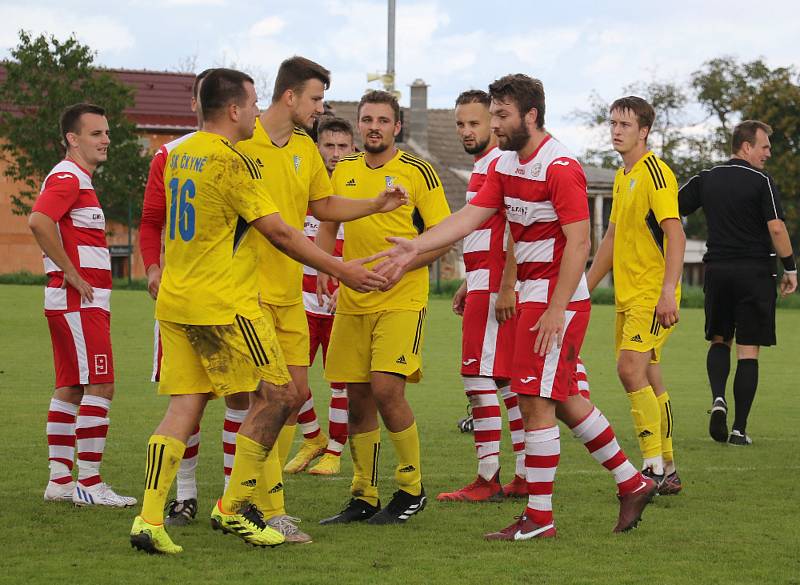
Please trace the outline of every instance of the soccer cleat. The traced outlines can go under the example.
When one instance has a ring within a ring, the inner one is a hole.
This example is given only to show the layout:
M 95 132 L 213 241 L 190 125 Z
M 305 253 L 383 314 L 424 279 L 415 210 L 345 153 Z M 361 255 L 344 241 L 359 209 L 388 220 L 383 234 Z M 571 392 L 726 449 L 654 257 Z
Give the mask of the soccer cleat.
M 509 483 L 502 487 L 504 497 L 510 497 L 517 498 L 528 497 L 528 493 L 527 482 L 525 478 L 516 474 L 514 479 Z
M 134 506 L 137 502 L 136 498 L 119 495 L 115 493 L 111 487 L 104 483 L 99 483 L 90 487 L 83 486 L 78 482 L 72 495 L 72 501 L 77 506 L 102 506 L 122 508 L 130 507 Z
M 457 424 L 459 431 L 463 433 L 474 433 L 474 419 L 471 410 L 471 406 L 469 403 L 467 406 L 467 416 L 459 420 Z
M 304 439 L 302 444 L 296 455 L 284 466 L 283 471 L 290 474 L 295 474 L 302 471 L 316 458 L 323 454 L 327 446 L 328 439 L 321 431 L 314 439 Z
M 655 482 L 657 487 L 660 487 L 663 482 L 665 478 L 664 474 L 657 474 L 654 472 L 652 467 L 647 467 L 640 472 L 643 476 L 652 480 Z
M 358 498 L 352 498 L 344 509 L 337 515 L 324 519 L 320 520 L 320 525 L 335 524 L 341 524 L 354 522 L 367 521 L 373 516 L 381 510 L 380 501 L 378 501 L 378 505 L 374 506 L 363 500 Z
M 337 475 L 340 471 L 340 463 L 341 459 L 340 455 L 335 455 L 331 453 L 325 453 L 313 467 L 309 469 L 309 474 L 320 475 Z
M 479 502 L 490 501 L 495 502 L 502 501 L 503 497 L 503 488 L 499 482 L 499 471 L 488 481 L 479 475 L 472 483 L 456 491 L 444 493 L 440 493 L 437 497 L 437 501 L 450 502 L 460 501 L 461 502 Z
M 73 495 L 75 488 L 75 482 L 71 481 L 65 484 L 61 484 L 49 481 L 44 494 L 44 501 L 67 502 L 73 502 Z
M 211 512 L 211 525 L 214 530 L 220 530 L 225 534 L 230 533 L 239 537 L 249 544 L 262 547 L 268 546 L 273 547 L 281 544 L 286 541 L 282 534 L 267 525 L 260 510 L 253 504 L 247 505 L 238 513 L 228 514 L 221 511 L 221 500 L 217 500 Z
M 731 432 L 728 441 L 729 444 L 739 446 L 747 446 L 752 444 L 752 439 L 746 434 L 734 429 Z
M 718 397 L 714 401 L 710 412 L 709 433 L 714 441 L 725 443 L 728 438 L 727 417 L 727 405 L 724 398 Z
M 492 541 L 515 541 L 548 538 L 553 538 L 557 534 L 555 526 L 552 522 L 545 525 L 538 525 L 531 520 L 525 515 L 517 516 L 515 522 L 500 531 L 485 534 L 484 539 Z
M 275 516 L 267 520 L 267 525 L 278 532 L 283 535 L 286 543 L 303 544 L 312 543 L 312 537 L 298 528 L 296 524 L 302 521 L 298 518 L 289 516 L 284 514 Z
M 143 520 L 141 516 L 137 516 L 134 521 L 130 534 L 130 541 L 133 548 L 144 551 L 150 554 L 176 554 L 182 552 L 183 548 L 172 541 L 165 529 L 163 525 L 152 525 Z
M 194 497 L 186 500 L 172 500 L 168 505 L 164 523 L 168 526 L 184 526 L 189 524 L 195 519 L 198 506 L 197 500 Z
M 666 496 L 669 495 L 675 495 L 682 491 L 682 483 L 676 471 L 666 475 L 662 483 L 658 489 L 658 495 Z
M 370 518 L 367 522 L 374 525 L 401 524 L 406 522 L 410 517 L 422 511 L 425 507 L 427 501 L 424 489 L 423 487 L 419 496 L 415 496 L 403 490 L 397 490 L 393 495 L 392 499 L 387 506 Z
M 634 491 L 623 496 L 618 494 L 620 504 L 618 521 L 613 530 L 614 533 L 626 532 L 636 527 L 640 521 L 644 509 L 657 493 L 659 489 L 659 485 L 649 476 L 647 476 L 642 472 L 643 479 L 639 487 Z

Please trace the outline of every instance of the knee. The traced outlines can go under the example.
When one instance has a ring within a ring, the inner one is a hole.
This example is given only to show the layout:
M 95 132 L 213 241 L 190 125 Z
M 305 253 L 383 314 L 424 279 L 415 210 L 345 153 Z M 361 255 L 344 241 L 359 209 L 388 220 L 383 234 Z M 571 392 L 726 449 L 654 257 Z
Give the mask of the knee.
M 632 389 L 641 381 L 637 379 L 642 377 L 642 373 L 638 371 L 636 364 L 629 360 L 621 359 L 617 362 L 617 374 L 624 387 L 628 390 Z
M 97 384 L 87 385 L 85 388 L 85 394 L 89 395 L 98 396 L 109 400 L 113 399 L 114 391 L 114 383 L 107 383 L 105 384 Z

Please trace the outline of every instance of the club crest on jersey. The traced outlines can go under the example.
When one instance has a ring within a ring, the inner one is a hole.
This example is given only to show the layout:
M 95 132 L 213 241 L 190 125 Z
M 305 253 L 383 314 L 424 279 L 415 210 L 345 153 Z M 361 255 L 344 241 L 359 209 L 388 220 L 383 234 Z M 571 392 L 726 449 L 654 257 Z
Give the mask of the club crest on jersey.
M 385 176 L 385 185 L 387 189 L 393 187 L 396 179 L 396 177 L 392 176 Z
M 296 173 L 298 173 L 302 160 L 302 158 L 298 155 L 294 155 L 293 158 L 294 165 Z
M 538 162 L 531 166 L 531 177 L 537 177 L 540 175 L 542 166 L 541 163 Z
M 629 188 L 630 191 L 632 191 L 634 187 L 635 183 L 635 179 L 630 179 Z

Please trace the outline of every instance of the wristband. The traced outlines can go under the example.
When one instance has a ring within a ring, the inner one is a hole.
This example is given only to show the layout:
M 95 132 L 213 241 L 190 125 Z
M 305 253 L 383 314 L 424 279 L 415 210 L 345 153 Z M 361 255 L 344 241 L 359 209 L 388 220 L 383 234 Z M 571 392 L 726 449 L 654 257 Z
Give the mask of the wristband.
M 797 272 L 797 266 L 793 255 L 789 255 L 780 259 L 784 269 L 784 272 L 795 273 Z

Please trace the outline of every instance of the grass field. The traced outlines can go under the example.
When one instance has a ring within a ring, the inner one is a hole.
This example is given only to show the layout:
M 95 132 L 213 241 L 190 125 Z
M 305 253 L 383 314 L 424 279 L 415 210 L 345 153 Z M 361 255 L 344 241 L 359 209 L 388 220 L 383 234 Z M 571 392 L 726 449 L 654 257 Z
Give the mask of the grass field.
M 185 554 L 169 558 L 133 553 L 127 535 L 136 510 L 77 509 L 65 504 L 44 504 L 41 496 L 47 480 L 47 454 L 44 424 L 53 378 L 50 342 L 41 308 L 40 287 L 0 285 L 0 395 L 4 409 L 0 455 L 5 472 L 0 477 L 0 583 L 148 584 L 255 583 L 286 584 L 485 584 L 800 584 L 800 504 L 797 425 L 800 413 L 796 391 L 800 342 L 800 311 L 779 312 L 779 348 L 762 352 L 760 388 L 748 430 L 756 443 L 748 449 L 714 444 L 707 435 L 707 389 L 701 310 L 687 308 L 665 351 L 664 370 L 674 407 L 676 460 L 686 489 L 680 496 L 659 499 L 646 510 L 641 527 L 626 535 L 611 535 L 617 512 L 613 480 L 564 429 L 554 503 L 559 539 L 518 543 L 484 543 L 482 533 L 507 525 L 523 508 L 521 500 L 482 505 L 436 503 L 434 495 L 472 481 L 476 468 L 471 437 L 458 433 L 455 422 L 466 410 L 458 372 L 460 345 L 459 323 L 445 300 L 431 301 L 425 344 L 425 381 L 408 389 L 421 431 L 424 481 L 430 500 L 426 511 L 402 527 L 319 527 L 316 521 L 339 510 L 348 498 L 350 465 L 345 452 L 342 475 L 335 477 L 291 476 L 285 479 L 288 513 L 303 517 L 302 527 L 315 537 L 312 545 L 260 550 L 211 531 L 206 518 L 221 485 L 221 404 L 210 405 L 204 423 L 200 467 L 200 520 L 190 527 L 170 530 L 174 540 L 185 547 Z M 103 470 L 104 478 L 122 493 L 141 497 L 146 441 L 166 407 L 149 382 L 153 306 L 144 292 L 120 291 L 114 294 L 113 328 L 117 385 Z M 613 423 L 622 444 L 637 465 L 639 460 L 627 403 L 618 384 L 613 363 L 613 308 L 596 306 L 582 356 L 588 367 L 593 399 Z M 394 490 L 391 475 L 395 459 L 385 436 L 381 492 L 385 502 Z M 320 417 L 327 418 L 327 389 L 316 366 L 311 377 Z M 514 465 L 505 436 L 503 460 L 508 480 Z

